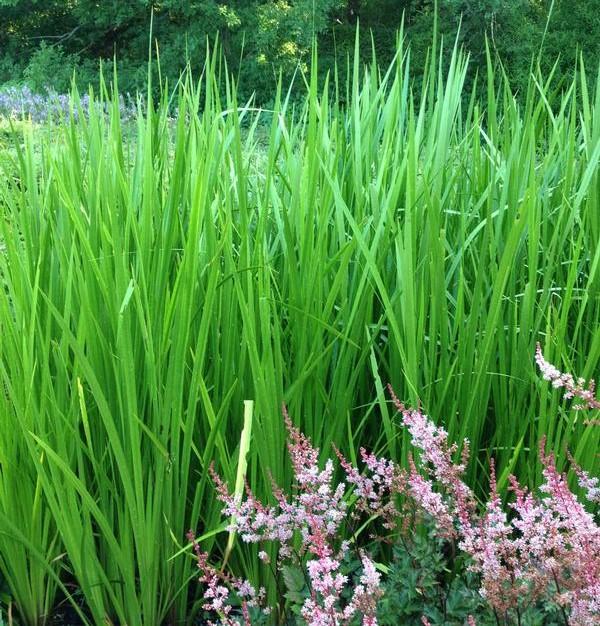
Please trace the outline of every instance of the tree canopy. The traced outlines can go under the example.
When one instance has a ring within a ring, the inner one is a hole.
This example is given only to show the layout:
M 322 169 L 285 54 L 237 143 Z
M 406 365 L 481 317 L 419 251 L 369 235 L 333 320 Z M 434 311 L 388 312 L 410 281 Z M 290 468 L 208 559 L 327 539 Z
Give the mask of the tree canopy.
M 74 71 L 82 83 L 95 82 L 99 59 L 119 61 L 121 86 L 129 91 L 144 86 L 150 27 L 159 49 L 163 73 L 175 78 L 187 63 L 201 67 L 207 42 L 218 36 L 230 69 L 239 77 L 242 93 L 256 93 L 262 101 L 269 98 L 279 71 L 288 74 L 309 61 L 311 43 L 316 36 L 325 66 L 344 56 L 353 44 L 356 22 L 369 29 L 378 54 L 384 59 L 395 50 L 395 34 L 404 20 L 405 32 L 415 51 L 413 58 L 418 66 L 430 41 L 435 9 L 435 0 L 166 0 L 0 0 L 0 84 L 25 82 L 38 91 L 50 85 L 59 92 L 67 89 Z M 448 41 L 456 38 L 471 53 L 473 72 L 485 61 L 486 36 L 517 87 L 526 81 L 532 59 L 543 46 L 542 62 L 549 68 L 559 58 L 559 72 L 569 74 L 579 51 L 595 71 L 600 57 L 600 0 L 438 0 L 438 28 Z M 366 54 L 372 42 L 365 36 Z

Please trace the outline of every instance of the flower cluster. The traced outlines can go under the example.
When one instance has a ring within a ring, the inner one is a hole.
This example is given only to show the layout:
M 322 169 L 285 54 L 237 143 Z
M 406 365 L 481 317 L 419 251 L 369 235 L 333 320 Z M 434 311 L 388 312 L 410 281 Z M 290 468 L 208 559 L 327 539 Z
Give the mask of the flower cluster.
M 571 374 L 561 372 L 544 358 L 539 342 L 536 347 L 536 361 L 544 379 L 552 382 L 552 386 L 556 388 L 565 388 L 565 392 L 564 397 L 568 399 L 575 398 L 582 400 L 582 403 L 574 405 L 574 408 L 581 409 L 600 409 L 600 401 L 595 395 L 595 380 L 590 380 L 586 387 L 586 381 L 582 378 L 575 379 Z
M 301 564 L 305 567 L 309 588 L 300 611 L 308 626 L 335 626 L 347 624 L 360 615 L 365 626 L 376 626 L 377 599 L 381 596 L 380 577 L 372 560 L 363 552 L 359 552 L 362 570 L 356 585 L 342 570 L 343 557 L 350 547 L 350 541 L 339 541 L 343 523 L 349 519 L 345 497 L 346 483 L 334 484 L 334 463 L 329 459 L 322 470 L 319 466 L 319 450 L 293 425 L 284 407 L 284 417 L 288 433 L 288 447 L 295 483 L 294 495 L 288 497 L 275 484 L 273 489 L 276 502 L 274 506 L 265 506 L 247 488 L 245 500 L 230 494 L 226 485 L 216 473 L 212 472 L 217 491 L 217 497 L 224 503 L 223 514 L 233 519 L 229 530 L 239 533 L 243 541 L 254 543 L 273 541 L 278 544 L 277 566 L 281 571 L 288 563 Z M 365 453 L 367 468 L 371 473 L 369 489 L 364 491 L 364 497 L 377 510 L 396 482 L 394 464 L 380 462 Z M 349 480 L 358 486 L 363 484 L 363 479 L 355 469 L 348 465 Z M 268 561 L 267 552 L 261 551 L 261 560 Z M 348 595 L 351 600 L 343 601 Z
M 190 531 L 187 537 L 193 546 L 196 558 L 197 566 L 201 573 L 198 581 L 205 585 L 203 610 L 219 616 L 221 626 L 235 626 L 239 624 L 239 620 L 232 615 L 231 591 L 235 592 L 241 604 L 242 622 L 244 626 L 251 626 L 249 608 L 259 607 L 264 598 L 264 589 L 257 591 L 249 582 L 238 578 L 232 578 L 220 572 L 210 565 L 207 553 L 202 551 L 194 537 L 194 533 Z M 208 626 L 216 626 L 215 622 L 208 621 Z
M 36 123 L 42 123 L 68 118 L 72 114 L 75 120 L 79 119 L 80 111 L 88 118 L 91 107 L 95 107 L 105 114 L 108 114 L 110 103 L 100 103 L 90 98 L 88 94 L 82 95 L 80 99 L 80 107 L 74 107 L 70 94 L 60 94 L 50 90 L 45 94 L 35 93 L 26 86 L 21 87 L 11 87 L 0 91 L 0 116 L 13 119 L 27 118 Z M 132 120 L 136 114 L 136 106 L 131 97 L 119 95 L 119 109 L 123 120 Z
M 577 476 L 579 487 L 585 492 L 587 500 L 593 503 L 600 504 L 600 482 L 598 477 L 592 477 L 577 464 L 572 456 L 568 454 L 573 470 Z
M 211 469 L 224 515 L 233 519 L 229 529 L 248 543 L 276 542 L 278 549 L 276 566 L 281 572 L 291 564 L 304 569 L 307 588 L 299 612 L 307 626 L 345 626 L 360 620 L 364 626 L 377 626 L 377 606 L 382 593 L 381 577 L 371 557 L 342 537 L 360 514 L 381 521 L 387 530 L 396 529 L 407 511 L 398 507 L 399 494 L 432 522 L 440 541 L 452 543 L 467 559 L 469 569 L 479 577 L 480 593 L 497 616 L 515 615 L 520 624 L 522 611 L 533 604 L 547 599 L 559 607 L 566 625 L 585 626 L 600 622 L 600 526 L 568 487 L 566 477 L 557 470 L 554 454 L 546 452 L 543 440 L 539 451 L 544 481 L 537 494 L 520 485 L 515 476 L 509 478 L 512 501 L 504 508 L 496 483 L 495 467 L 491 463 L 490 499 L 481 511 L 473 493 L 463 480 L 469 457 L 468 441 L 463 442 L 461 454 L 444 429 L 434 424 L 420 409 L 410 409 L 400 402 L 390 387 L 391 397 L 418 453 L 405 471 L 392 462 L 361 449 L 362 473 L 336 449 L 345 480 L 335 484 L 333 463 L 329 459 L 321 470 L 318 449 L 293 425 L 284 407 L 284 418 L 288 433 L 288 449 L 295 481 L 293 493 L 289 497 L 275 484 L 273 490 L 276 504 L 269 506 L 259 501 L 247 486 L 245 499 L 231 495 L 225 482 Z M 205 587 L 205 610 L 218 614 L 221 625 L 249 624 L 248 607 L 257 605 L 261 596 L 246 582 L 227 578 L 208 565 L 207 555 L 195 548 Z M 588 407 L 597 408 L 593 385 L 560 373 L 542 358 L 539 347 L 535 357 L 545 377 L 557 387 L 566 387 L 568 397 L 580 397 Z M 600 501 L 600 484 L 569 457 L 580 486 L 591 503 Z M 342 568 L 343 556 L 354 547 L 360 564 L 359 572 L 351 576 Z M 242 600 L 241 616 L 231 616 L 230 589 Z M 258 557 L 269 564 L 268 554 L 262 549 Z M 469 614 L 467 624 L 475 626 L 475 618 Z
M 435 426 L 421 411 L 407 409 L 394 397 L 395 404 L 403 416 L 403 423 L 411 433 L 413 445 L 420 450 L 422 467 L 425 477 L 418 474 L 415 466 L 411 471 L 415 486 L 409 491 L 416 504 L 429 515 L 442 534 L 458 539 L 458 546 L 470 559 L 470 569 L 481 577 L 481 593 L 501 616 L 512 610 L 519 616 L 524 607 L 543 598 L 551 599 L 563 608 L 565 623 L 586 626 L 600 621 L 600 527 L 568 487 L 566 477 L 557 471 L 554 455 L 545 451 L 543 441 L 540 447 L 540 458 L 544 468 L 539 497 L 522 487 L 514 477 L 509 478 L 516 500 L 510 504 L 510 514 L 504 510 L 496 486 L 494 467 L 492 463 L 490 498 L 482 514 L 477 512 L 471 491 L 461 480 L 467 458 L 464 452 L 460 463 L 453 463 L 451 456 L 457 447 L 448 445 L 446 431 Z M 580 485 L 585 489 L 589 500 L 598 501 L 598 481 L 576 467 Z
M 394 496 L 406 492 L 406 473 L 398 468 L 392 461 L 383 458 L 379 458 L 361 447 L 360 454 L 367 470 L 366 475 L 362 475 L 342 454 L 339 450 L 335 449 L 336 454 L 345 473 L 347 482 L 354 486 L 354 495 L 356 499 L 354 516 L 358 513 L 364 513 L 370 516 L 374 515 L 383 518 L 383 527 L 390 531 L 395 528 L 401 515 Z

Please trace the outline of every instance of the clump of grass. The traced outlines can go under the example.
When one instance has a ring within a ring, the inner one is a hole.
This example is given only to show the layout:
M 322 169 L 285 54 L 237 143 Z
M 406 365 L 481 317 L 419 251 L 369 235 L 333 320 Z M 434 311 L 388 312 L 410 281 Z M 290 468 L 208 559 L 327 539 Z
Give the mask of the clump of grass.
M 542 466 L 526 454 L 543 436 L 555 451 L 568 445 L 582 468 L 598 473 L 598 433 L 544 388 L 538 393 L 530 357 L 541 336 L 549 359 L 589 379 L 600 358 L 599 300 L 600 218 L 600 88 L 593 97 L 583 67 L 572 84 L 559 92 L 550 78 L 533 74 L 522 109 L 512 96 L 508 78 L 490 65 L 486 84 L 465 94 L 466 57 L 456 50 L 447 69 L 432 52 L 419 100 L 411 94 L 410 54 L 400 43 L 391 67 L 361 67 L 356 56 L 347 85 L 333 77 L 319 89 L 315 52 L 304 105 L 294 108 L 281 88 L 268 114 L 238 101 L 235 86 L 212 53 L 199 82 L 185 75 L 172 96 L 141 109 L 132 127 L 123 127 L 117 98 L 101 92 L 102 106 L 58 123 L 50 136 L 26 126 L 14 141 L 16 156 L 0 179 L 1 222 L 0 375 L 2 381 L 0 443 L 0 565 L 24 623 L 43 624 L 66 580 L 76 580 L 91 623 L 159 624 L 183 619 L 189 612 L 193 563 L 175 556 L 189 527 L 215 537 L 219 531 L 219 507 L 212 497 L 206 471 L 214 458 L 225 481 L 235 483 L 246 399 L 255 400 L 246 479 L 262 497 L 270 475 L 283 487 L 292 479 L 282 453 L 285 437 L 278 410 L 283 400 L 324 455 L 336 441 L 351 458 L 358 442 L 405 461 L 409 449 L 386 403 L 383 382 L 390 381 L 402 397 L 421 402 L 429 414 L 448 416 L 445 425 L 451 439 L 469 438 L 474 455 L 465 478 L 474 488 L 483 488 L 488 455 L 496 457 L 500 490 L 513 470 L 530 484 L 540 478 Z M 234 549 L 230 564 L 255 581 L 259 571 L 251 553 Z M 266 114 L 270 122 L 268 146 L 259 150 L 259 127 Z

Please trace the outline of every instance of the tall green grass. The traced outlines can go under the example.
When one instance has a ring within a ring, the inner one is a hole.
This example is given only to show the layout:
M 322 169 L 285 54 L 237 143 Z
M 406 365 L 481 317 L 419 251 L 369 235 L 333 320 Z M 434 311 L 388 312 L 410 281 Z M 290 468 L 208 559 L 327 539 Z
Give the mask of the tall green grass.
M 418 402 L 456 438 L 468 436 L 476 460 L 468 470 L 471 483 L 485 490 L 487 478 L 481 468 L 494 455 L 503 485 L 510 471 L 533 483 L 541 472 L 534 453 L 541 436 L 559 453 L 567 446 L 586 469 L 597 473 L 599 433 L 535 378 L 534 343 L 541 341 L 548 359 L 587 378 L 596 372 L 600 355 L 600 82 L 588 80 L 582 66 L 573 84 L 556 87 L 551 78 L 534 73 L 519 106 L 506 77 L 490 63 L 487 77 L 469 94 L 463 87 L 468 60 L 457 50 L 446 68 L 433 51 L 418 99 L 413 94 L 409 53 L 400 46 L 391 68 L 351 62 L 347 84 L 336 77 L 319 87 L 315 55 L 303 105 L 292 105 L 281 89 L 270 112 L 237 101 L 235 86 L 213 53 L 199 82 L 185 75 L 172 97 L 141 110 L 134 128 L 122 128 L 115 99 L 108 117 L 93 110 L 88 120 L 65 120 L 44 134 L 27 128 L 14 137 L 14 159 L 2 158 L 0 241 L 0 371 L 4 392 L 0 398 L 0 567 L 24 625 L 43 624 L 60 598 L 69 597 L 90 623 L 150 625 L 183 623 L 191 617 L 196 586 L 193 561 L 181 553 L 187 529 L 198 529 L 217 556 L 231 547 L 206 471 L 212 460 L 231 485 L 240 484 L 240 444 L 247 450 L 247 479 L 260 495 L 269 491 L 270 478 L 287 485 L 281 402 L 326 455 L 334 442 L 351 455 L 360 444 L 402 459 L 408 450 L 383 391 L 388 381 L 407 402 Z M 257 565 L 249 552 L 233 550 L 234 567 L 255 578 Z

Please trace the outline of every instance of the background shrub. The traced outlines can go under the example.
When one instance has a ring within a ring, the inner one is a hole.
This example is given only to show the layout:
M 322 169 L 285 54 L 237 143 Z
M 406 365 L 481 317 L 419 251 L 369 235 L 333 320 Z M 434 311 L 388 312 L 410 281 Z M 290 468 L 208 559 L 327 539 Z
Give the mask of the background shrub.
M 467 83 L 485 67 L 485 37 L 508 71 L 514 90 L 522 92 L 526 89 L 532 57 L 543 50 L 540 60 L 546 72 L 560 55 L 559 74 L 571 77 L 574 57 L 581 52 L 591 69 L 596 67 L 600 58 L 600 0 L 438 0 L 438 21 L 434 20 L 436 2 L 429 0 L 245 0 L 191 2 L 187 0 L 136 0 L 132 2 L 77 0 L 67 3 L 57 0 L 0 0 L 0 82 L 26 81 L 34 90 L 50 86 L 59 91 L 65 89 L 75 68 L 82 86 L 95 79 L 94 69 L 100 59 L 110 62 L 115 56 L 120 63 L 122 89 L 132 92 L 145 86 L 150 24 L 162 58 L 164 76 L 174 81 L 188 60 L 198 72 L 204 64 L 207 38 L 219 36 L 229 68 L 238 77 L 243 98 L 256 92 L 259 102 L 271 102 L 279 71 L 288 79 L 298 67 L 308 65 L 311 40 L 316 35 L 322 53 L 320 59 L 322 70 L 331 69 L 335 60 L 343 62 L 354 41 L 354 29 L 358 21 L 372 31 L 373 43 L 381 62 L 389 62 L 395 51 L 395 33 L 404 19 L 406 35 L 413 46 L 413 68 L 416 74 L 422 72 L 433 29 L 452 42 L 460 31 L 459 40 L 472 59 Z M 365 38 L 364 55 L 370 55 L 370 42 Z

